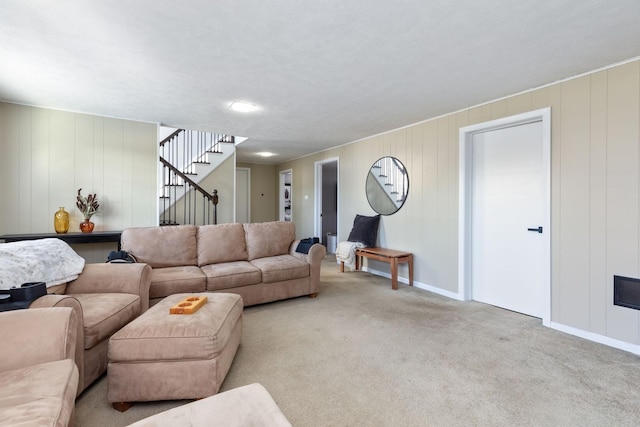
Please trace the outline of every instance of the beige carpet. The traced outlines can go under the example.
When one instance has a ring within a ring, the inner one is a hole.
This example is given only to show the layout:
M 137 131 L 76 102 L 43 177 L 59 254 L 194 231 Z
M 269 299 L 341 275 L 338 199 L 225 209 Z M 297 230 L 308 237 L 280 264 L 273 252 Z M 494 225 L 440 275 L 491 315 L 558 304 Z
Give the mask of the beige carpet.
M 258 381 L 266 387 L 294 426 L 640 426 L 640 357 L 542 327 L 540 320 L 475 302 L 459 302 L 401 284 L 398 291 L 390 290 L 390 280 L 360 272 L 340 274 L 334 258 L 328 256 L 323 266 L 321 292 L 316 300 L 304 297 L 245 309 L 243 339 L 234 363 L 223 385 L 223 391 Z M 106 378 L 102 378 L 78 399 L 76 407 L 76 426 L 121 426 L 185 402 L 138 403 L 125 413 L 114 411 L 106 402 Z

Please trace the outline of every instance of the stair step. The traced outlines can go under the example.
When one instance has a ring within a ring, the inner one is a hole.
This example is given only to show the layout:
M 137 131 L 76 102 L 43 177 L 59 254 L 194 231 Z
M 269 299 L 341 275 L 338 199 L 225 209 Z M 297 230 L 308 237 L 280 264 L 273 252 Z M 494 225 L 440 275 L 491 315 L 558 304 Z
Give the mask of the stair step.
M 192 164 L 210 164 L 210 162 L 200 161 L 196 161 L 192 162 Z

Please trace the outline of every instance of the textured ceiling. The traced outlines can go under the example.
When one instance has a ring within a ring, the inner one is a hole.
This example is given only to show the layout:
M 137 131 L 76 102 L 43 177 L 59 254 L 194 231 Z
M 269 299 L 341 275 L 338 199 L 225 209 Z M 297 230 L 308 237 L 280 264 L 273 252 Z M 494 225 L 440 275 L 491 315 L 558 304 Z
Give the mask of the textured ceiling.
M 164 0 L 59 1 L 3 0 L 0 16 L 0 99 L 5 101 L 92 114 L 161 123 L 168 126 L 233 134 L 250 138 L 238 146 L 238 161 L 277 163 L 572 76 L 640 56 L 640 0 L 439 0 L 397 1 L 375 0 L 306 0 L 186 1 Z M 256 102 L 262 109 L 251 114 L 238 114 L 227 107 L 233 99 Z M 266 160 L 255 155 L 256 151 L 272 151 L 278 155 Z

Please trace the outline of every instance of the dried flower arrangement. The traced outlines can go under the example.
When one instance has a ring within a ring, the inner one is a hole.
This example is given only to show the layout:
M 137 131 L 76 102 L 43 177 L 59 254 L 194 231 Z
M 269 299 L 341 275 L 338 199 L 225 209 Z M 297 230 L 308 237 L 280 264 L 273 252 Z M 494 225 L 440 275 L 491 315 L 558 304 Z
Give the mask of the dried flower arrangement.
M 77 208 L 81 211 L 85 219 L 90 219 L 92 215 L 96 213 L 99 208 L 99 204 L 97 201 L 96 194 L 89 194 L 86 198 L 81 195 L 81 187 L 78 191 L 76 199 L 77 199 L 76 204 Z

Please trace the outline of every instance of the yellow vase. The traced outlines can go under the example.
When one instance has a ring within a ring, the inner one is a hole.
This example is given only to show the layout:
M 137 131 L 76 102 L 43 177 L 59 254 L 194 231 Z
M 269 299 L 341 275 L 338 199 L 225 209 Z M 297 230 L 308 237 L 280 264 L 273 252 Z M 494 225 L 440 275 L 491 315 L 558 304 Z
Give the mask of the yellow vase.
M 60 207 L 58 211 L 54 214 L 54 228 L 56 233 L 60 234 L 68 232 L 69 228 L 69 214 L 64 207 Z

